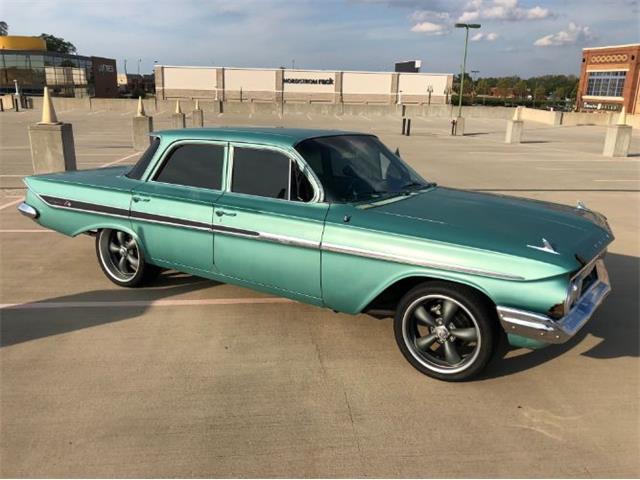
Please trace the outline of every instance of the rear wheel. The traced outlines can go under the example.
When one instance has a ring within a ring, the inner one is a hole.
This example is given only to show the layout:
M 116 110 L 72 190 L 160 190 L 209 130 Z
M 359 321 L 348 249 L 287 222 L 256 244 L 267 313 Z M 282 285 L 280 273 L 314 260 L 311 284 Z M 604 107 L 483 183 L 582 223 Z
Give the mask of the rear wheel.
M 467 287 L 444 282 L 430 282 L 415 287 L 402 298 L 397 309 L 394 322 L 395 337 L 400 349 L 407 360 L 418 370 L 424 374 L 441 380 L 454 381 L 466 380 L 478 374 L 486 365 L 490 359 L 497 340 L 497 323 L 489 302 L 477 292 Z
M 117 285 L 127 287 L 137 287 L 150 280 L 160 272 L 159 267 L 145 263 L 144 255 L 135 238 L 126 232 L 114 229 L 101 229 L 96 239 L 96 251 L 99 263 L 107 278 Z

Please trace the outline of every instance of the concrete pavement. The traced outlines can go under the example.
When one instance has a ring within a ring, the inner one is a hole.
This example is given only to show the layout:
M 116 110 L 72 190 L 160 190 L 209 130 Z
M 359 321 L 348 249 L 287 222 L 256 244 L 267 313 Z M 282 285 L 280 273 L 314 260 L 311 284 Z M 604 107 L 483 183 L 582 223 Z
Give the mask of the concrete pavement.
M 91 237 L 68 238 L 48 232 L 16 213 L 14 204 L 22 195 L 20 177 L 31 172 L 26 125 L 37 120 L 37 112 L 0 114 L 0 282 L 0 303 L 15 306 L 0 310 L 0 473 L 4 476 L 81 476 L 398 477 L 548 477 L 623 477 L 640 475 L 640 344 L 638 295 L 640 274 L 640 140 L 635 135 L 630 159 L 608 159 L 601 156 L 604 127 L 553 127 L 526 123 L 521 145 L 504 145 L 505 120 L 468 118 L 465 137 L 449 137 L 447 119 L 414 118 L 411 137 L 401 137 L 398 118 L 296 116 L 291 118 L 221 116 L 205 119 L 205 124 L 276 124 L 373 131 L 427 178 L 449 186 L 487 190 L 571 204 L 579 200 L 607 215 L 617 238 L 607 259 L 614 291 L 591 322 L 571 343 L 534 352 L 516 349 L 491 365 L 482 379 L 464 384 L 449 384 L 425 378 L 407 364 L 394 343 L 391 321 L 349 316 L 270 297 L 248 290 L 174 273 L 164 274 L 154 286 L 138 290 L 118 289 L 104 277 L 97 264 Z M 79 168 L 136 161 L 131 145 L 130 114 L 58 112 L 60 119 L 73 123 Z M 171 111 L 153 119 L 157 129 L 169 128 Z

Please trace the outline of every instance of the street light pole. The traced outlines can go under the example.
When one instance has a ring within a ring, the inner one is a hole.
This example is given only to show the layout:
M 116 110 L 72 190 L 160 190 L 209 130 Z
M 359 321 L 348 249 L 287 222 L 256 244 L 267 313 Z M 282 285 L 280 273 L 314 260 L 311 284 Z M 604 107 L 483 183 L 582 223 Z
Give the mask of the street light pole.
M 465 41 L 463 61 L 461 74 L 460 85 L 459 100 L 458 117 L 462 117 L 462 100 L 464 89 L 464 79 L 466 67 L 466 63 L 468 46 L 468 41 L 469 29 L 478 29 L 482 26 L 479 24 L 457 23 L 455 25 L 456 28 L 465 28 Z

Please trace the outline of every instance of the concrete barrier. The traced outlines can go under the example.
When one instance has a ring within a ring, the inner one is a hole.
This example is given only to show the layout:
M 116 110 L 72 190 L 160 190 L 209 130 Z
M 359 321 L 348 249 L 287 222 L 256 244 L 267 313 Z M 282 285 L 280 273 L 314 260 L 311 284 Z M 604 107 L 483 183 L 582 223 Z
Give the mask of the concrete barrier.
M 285 102 L 281 104 L 272 102 L 252 101 L 241 102 L 237 101 L 222 102 L 223 113 L 242 115 L 345 115 L 379 117 L 384 116 L 401 116 L 401 105 L 391 104 L 384 105 L 357 103 L 301 102 Z M 615 112 L 561 112 L 522 108 L 522 120 L 556 126 L 563 125 L 569 126 L 588 125 L 607 126 L 615 123 L 617 117 Z M 56 97 L 52 100 L 57 111 L 78 110 L 97 112 L 102 111 L 128 113 L 134 114 L 137 109 L 137 99 L 74 98 Z M 439 104 L 405 105 L 406 116 L 423 117 L 451 118 L 457 114 L 457 106 Z M 488 118 L 509 120 L 513 117 L 514 107 L 463 106 L 462 116 L 466 118 Z M 175 100 L 165 100 L 150 98 L 143 100 L 145 111 L 151 114 L 170 113 L 175 110 Z M 220 101 L 199 99 L 199 106 L 205 113 L 220 115 Z M 627 115 L 627 124 L 640 130 L 640 115 Z M 184 112 L 195 109 L 195 100 L 184 99 L 180 101 Z M 42 97 L 32 97 L 34 109 L 42 109 Z M 11 107 L 11 95 L 3 95 L 2 99 L 6 109 Z
M 529 108 L 522 108 L 522 114 L 521 119 L 525 121 L 531 121 L 545 124 L 549 125 L 558 126 L 562 124 L 563 112 L 541 110 Z
M 5 111 L 13 109 L 14 106 L 13 101 L 14 95 L 12 94 L 5 94 L 0 97 L 0 101 L 2 102 L 2 107 Z

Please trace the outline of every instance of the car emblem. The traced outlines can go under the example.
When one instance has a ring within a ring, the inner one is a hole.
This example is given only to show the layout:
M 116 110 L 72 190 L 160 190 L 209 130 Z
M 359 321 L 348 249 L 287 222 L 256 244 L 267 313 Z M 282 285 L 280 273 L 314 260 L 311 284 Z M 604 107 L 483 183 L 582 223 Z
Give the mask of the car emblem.
M 559 254 L 548 240 L 544 238 L 542 238 L 542 246 L 528 245 L 526 246 L 529 248 L 535 249 L 541 251 L 553 254 L 559 255 Z

